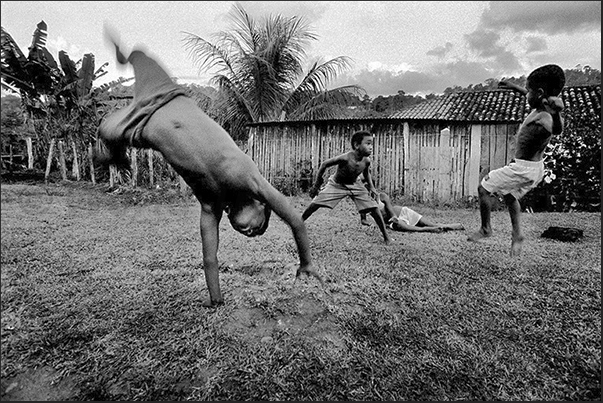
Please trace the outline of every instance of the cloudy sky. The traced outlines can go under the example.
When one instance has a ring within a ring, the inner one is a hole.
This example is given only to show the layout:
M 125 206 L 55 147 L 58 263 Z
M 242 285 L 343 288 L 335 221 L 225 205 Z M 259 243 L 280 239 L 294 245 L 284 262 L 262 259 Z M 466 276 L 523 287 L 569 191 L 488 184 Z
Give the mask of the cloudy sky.
M 338 56 L 348 56 L 353 62 L 352 69 L 331 86 L 351 83 L 363 86 L 371 97 L 396 94 L 400 89 L 410 94 L 442 93 L 446 87 L 483 83 L 486 79 L 525 75 L 542 64 L 555 63 L 567 70 L 586 65 L 601 71 L 601 1 L 498 1 L 490 2 L 420 1 L 379 2 L 375 1 L 241 1 L 242 5 L 252 17 L 260 18 L 272 14 L 287 16 L 304 16 L 318 39 L 308 46 L 308 63 L 317 59 L 325 61 Z M 133 76 L 132 69 L 116 66 L 113 52 L 103 38 L 103 23 L 108 23 L 120 35 L 127 51 L 137 44 L 142 44 L 155 55 L 180 82 L 194 82 L 205 86 L 210 76 L 207 71 L 198 71 L 184 46 L 184 32 L 189 32 L 211 41 L 213 34 L 233 27 L 227 15 L 234 2 L 226 1 L 110 1 L 1 1 L 1 24 L 26 54 L 38 21 L 44 20 L 48 26 L 48 49 L 58 60 L 58 50 L 66 50 L 73 60 L 78 60 L 86 53 L 94 53 L 97 67 L 109 61 L 108 74 L 94 83 L 98 85 L 117 78 Z

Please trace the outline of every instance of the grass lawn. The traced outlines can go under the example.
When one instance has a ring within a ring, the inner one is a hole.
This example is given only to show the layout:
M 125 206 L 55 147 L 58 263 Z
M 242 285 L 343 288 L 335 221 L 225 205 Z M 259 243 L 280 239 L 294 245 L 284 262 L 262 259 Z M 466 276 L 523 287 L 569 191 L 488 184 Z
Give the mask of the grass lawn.
M 345 200 L 333 210 L 320 209 L 307 222 L 315 265 L 326 279 L 324 290 L 314 278 L 294 282 L 294 269 L 287 265 L 298 260 L 291 230 L 275 215 L 265 235 L 250 239 L 234 231 L 224 218 L 220 230 L 221 283 L 226 305 L 212 310 L 200 306 L 208 294 L 202 274 L 198 202 L 155 191 L 104 192 L 104 187 L 84 183 L 42 184 L 1 184 L 1 364 L 2 400 L 601 400 L 601 213 L 523 213 L 523 227 L 527 237 L 521 258 L 510 258 L 510 225 L 507 210 L 493 211 L 494 236 L 477 243 L 466 241 L 467 232 L 479 226 L 479 210 L 410 206 L 435 221 L 463 223 L 468 230 L 442 233 L 392 233 L 392 245 L 384 245 L 377 226 L 362 226 L 352 203 Z M 550 225 L 583 228 L 585 237 L 577 242 L 562 242 L 539 237 Z M 309 196 L 289 198 L 300 212 L 309 204 Z

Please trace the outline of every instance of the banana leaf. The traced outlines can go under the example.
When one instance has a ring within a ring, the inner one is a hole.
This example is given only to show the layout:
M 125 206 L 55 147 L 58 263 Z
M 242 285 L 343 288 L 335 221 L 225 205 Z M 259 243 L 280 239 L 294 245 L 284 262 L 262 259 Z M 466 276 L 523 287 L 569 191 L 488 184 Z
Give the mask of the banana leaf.
M 59 59 L 63 72 L 65 76 L 65 83 L 72 83 L 78 79 L 78 75 L 75 63 L 70 59 L 66 51 L 61 50 L 59 53 Z
M 78 92 L 79 97 L 81 98 L 90 93 L 92 86 L 93 81 L 95 78 L 94 67 L 95 69 L 95 62 L 94 55 L 90 53 L 84 55 L 82 62 L 82 66 L 78 72 L 79 81 Z
M 33 36 L 32 43 L 30 47 L 30 52 L 35 49 L 42 49 L 46 47 L 47 35 L 47 25 L 43 20 L 38 24 Z

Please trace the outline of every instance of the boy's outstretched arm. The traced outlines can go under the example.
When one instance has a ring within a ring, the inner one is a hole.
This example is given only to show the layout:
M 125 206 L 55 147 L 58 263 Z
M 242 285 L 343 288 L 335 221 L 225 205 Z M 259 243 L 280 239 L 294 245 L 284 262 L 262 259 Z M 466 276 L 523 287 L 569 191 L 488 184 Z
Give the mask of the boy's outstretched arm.
M 271 185 L 264 177 L 259 177 L 259 188 L 257 196 L 259 200 L 263 201 L 282 219 L 290 226 L 296 243 L 300 260 L 300 264 L 296 274 L 296 279 L 303 273 L 315 277 L 324 285 L 322 278 L 314 268 L 312 262 L 309 240 L 305 224 L 301 216 L 290 204 L 286 197 Z
M 520 93 L 524 95 L 526 95 L 528 91 L 524 88 L 511 82 L 507 81 L 503 79 L 503 80 L 499 81 L 498 86 L 498 88 L 505 89 L 510 89 Z

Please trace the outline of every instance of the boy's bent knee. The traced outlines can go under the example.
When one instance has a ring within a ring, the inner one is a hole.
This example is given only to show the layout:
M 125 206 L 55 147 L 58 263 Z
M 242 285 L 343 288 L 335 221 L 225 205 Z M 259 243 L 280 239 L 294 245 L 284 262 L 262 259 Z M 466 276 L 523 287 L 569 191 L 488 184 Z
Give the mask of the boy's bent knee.
M 506 204 L 509 205 L 513 204 L 519 200 L 513 195 L 509 193 L 504 195 L 503 198 Z

